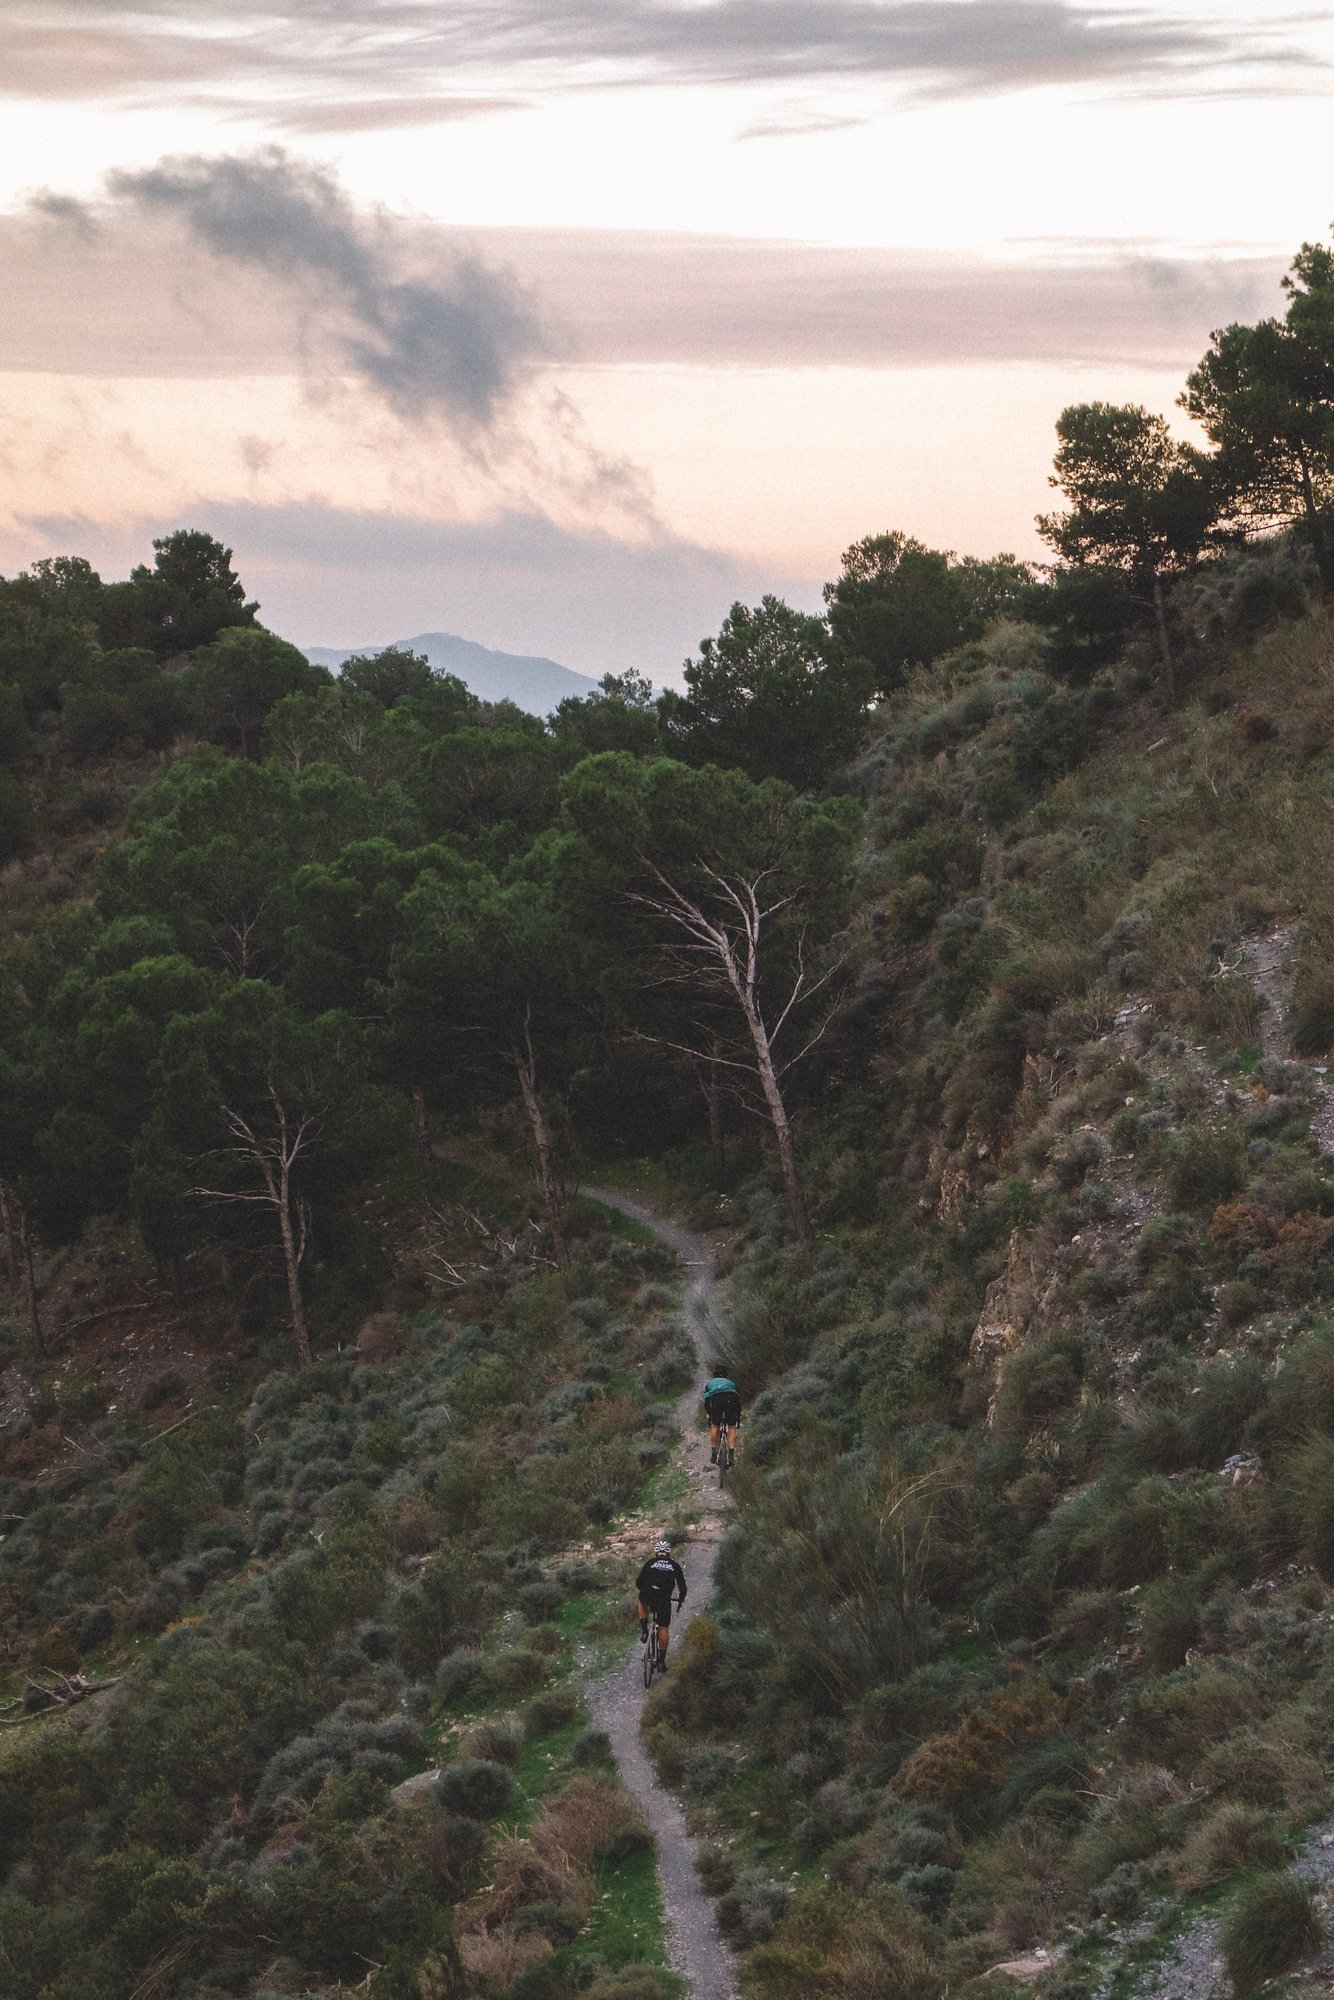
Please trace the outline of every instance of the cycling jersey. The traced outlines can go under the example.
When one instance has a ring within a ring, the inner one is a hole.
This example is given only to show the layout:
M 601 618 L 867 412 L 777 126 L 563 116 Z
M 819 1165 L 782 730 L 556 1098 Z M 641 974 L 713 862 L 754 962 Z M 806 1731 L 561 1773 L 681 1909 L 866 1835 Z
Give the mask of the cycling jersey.
M 680 1566 L 670 1557 L 655 1556 L 645 1563 L 636 1581 L 636 1589 L 639 1601 L 656 1612 L 660 1625 L 669 1622 L 670 1605 L 674 1594 L 683 1601 L 686 1594 L 686 1582 Z

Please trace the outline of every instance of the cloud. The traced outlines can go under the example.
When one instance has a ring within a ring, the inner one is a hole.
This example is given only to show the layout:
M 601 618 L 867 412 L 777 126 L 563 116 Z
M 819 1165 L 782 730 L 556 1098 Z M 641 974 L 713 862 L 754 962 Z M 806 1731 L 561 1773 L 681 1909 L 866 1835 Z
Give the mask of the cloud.
M 532 109 L 531 103 L 521 98 L 497 96 L 367 97 L 322 102 L 295 102 L 283 107 L 265 106 L 266 121 L 298 135 L 316 135 L 325 133 L 385 130 L 439 124 L 506 112 Z M 253 102 L 238 101 L 231 107 L 235 116 L 254 119 L 257 110 Z
M 885 84 L 916 96 L 955 98 L 1053 85 L 1186 83 L 1212 72 L 1257 68 L 1284 73 L 1294 85 L 1323 67 L 1301 41 L 1302 17 L 1248 27 L 1188 10 L 1173 16 L 1152 5 L 1080 5 L 1071 0 L 772 0 L 561 0 L 464 0 L 445 8 L 414 0 L 278 0 L 271 6 L 244 0 L 222 12 L 192 0 L 144 0 L 131 11 L 112 0 L 77 0 L 55 15 L 41 0 L 17 0 L 6 26 L 6 88 L 11 94 L 85 99 L 119 96 L 148 102 L 163 89 L 189 85 L 252 90 L 259 113 L 266 93 L 279 101 L 308 93 L 339 101 L 350 118 L 357 98 L 422 97 L 435 78 L 452 91 L 465 76 L 485 77 L 485 95 L 510 89 L 702 84 L 763 85 L 840 81 Z
M 375 226 L 357 212 L 328 171 L 274 147 L 245 157 L 176 157 L 148 169 L 115 171 L 107 179 L 112 199 L 145 218 L 173 220 L 217 258 L 259 270 L 273 283 L 303 288 L 332 330 L 333 354 L 401 417 L 441 416 L 454 429 L 486 429 L 543 353 L 543 339 L 533 306 L 513 279 L 466 250 L 454 250 L 441 274 L 430 278 L 401 275 L 392 229 Z
M 867 117 L 806 110 L 796 107 L 790 107 L 765 118 L 754 121 L 740 129 L 735 136 L 741 141 L 820 135 L 863 127 L 870 122 Z
M 1285 259 L 1230 249 L 1185 257 L 1146 243 L 1023 243 L 1003 258 L 629 231 L 457 230 L 380 218 L 373 233 L 375 269 L 512 270 L 524 296 L 538 297 L 546 318 L 545 359 L 554 364 L 901 368 L 990 361 L 1111 360 L 1182 367 L 1196 361 L 1214 327 L 1276 311 Z M 278 243 L 304 242 L 307 271 L 328 271 L 321 289 L 350 293 L 338 263 L 350 235 L 355 267 L 367 224 L 351 220 L 339 198 L 333 201 L 333 241 L 317 245 L 295 224 L 268 239 L 278 268 L 199 259 L 183 284 L 178 245 L 144 230 L 142 205 L 105 216 L 97 233 L 0 221 L 0 250 L 8 280 L 0 306 L 0 370 L 47 370 L 110 376 L 294 373 L 327 312 L 312 327 L 282 269 Z M 419 393 L 425 363 L 406 339 L 393 346 L 397 396 Z M 216 219 L 210 207 L 208 224 L 226 251 L 233 211 Z M 239 225 L 253 233 L 259 218 L 243 212 Z
M 84 552 L 108 576 L 142 561 L 153 539 L 184 523 L 205 528 L 231 548 L 249 595 L 259 597 L 263 622 L 302 645 L 359 646 L 426 629 L 446 629 L 504 650 L 547 655 L 594 677 L 634 665 L 659 683 L 678 682 L 681 663 L 705 634 L 716 632 L 734 600 L 778 588 L 816 608 L 820 595 L 815 582 L 778 578 L 758 566 L 665 533 L 632 543 L 598 531 L 570 529 L 533 510 L 507 509 L 485 520 L 452 523 L 409 514 L 337 508 L 315 500 L 282 507 L 200 500 L 165 517 L 110 525 L 80 516 L 44 516 L 21 521 L 23 564 L 44 553 Z

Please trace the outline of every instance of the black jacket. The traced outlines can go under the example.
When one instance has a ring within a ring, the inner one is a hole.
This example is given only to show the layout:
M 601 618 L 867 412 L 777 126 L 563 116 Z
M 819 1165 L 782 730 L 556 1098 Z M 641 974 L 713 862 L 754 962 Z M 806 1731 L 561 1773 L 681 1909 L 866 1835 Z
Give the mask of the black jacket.
M 679 1600 L 684 1600 L 687 1588 L 683 1572 L 672 1557 L 654 1556 L 645 1563 L 636 1579 L 636 1590 L 640 1602 L 646 1605 L 671 1601 L 674 1591 Z

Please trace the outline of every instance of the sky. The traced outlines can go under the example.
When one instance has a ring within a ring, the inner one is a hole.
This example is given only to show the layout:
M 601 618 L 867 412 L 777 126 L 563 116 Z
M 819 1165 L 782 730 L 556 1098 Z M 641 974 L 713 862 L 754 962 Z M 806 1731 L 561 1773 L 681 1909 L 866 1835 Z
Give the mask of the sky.
M 86 554 L 109 580 L 150 557 L 153 536 L 198 526 L 226 541 L 264 622 L 299 644 L 357 646 L 439 629 L 597 674 L 633 668 L 667 684 L 736 601 L 772 591 L 812 610 L 852 541 L 894 527 L 964 554 L 1038 557 L 1057 415 L 1072 401 L 1139 402 L 1186 426 L 1174 402 L 1215 327 L 1281 310 L 1280 278 L 1301 241 L 1328 238 L 1334 216 L 1334 7 L 1249 0 L 387 0 L 0 0 L 0 575 L 49 554 Z

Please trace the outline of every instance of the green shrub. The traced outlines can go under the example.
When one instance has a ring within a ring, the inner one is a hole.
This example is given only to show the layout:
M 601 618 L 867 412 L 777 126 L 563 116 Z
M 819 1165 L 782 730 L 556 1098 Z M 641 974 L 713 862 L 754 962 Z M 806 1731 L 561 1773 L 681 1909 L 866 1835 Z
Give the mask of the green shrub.
M 1324 1929 L 1315 1909 L 1313 1887 L 1285 1871 L 1262 1875 L 1243 1887 L 1221 1928 L 1224 1957 L 1238 2000 L 1244 2000 L 1268 1981 L 1294 1969 L 1305 1958 L 1319 1949 L 1324 1940 Z
M 1070 1406 L 1079 1393 L 1084 1371 L 1084 1350 L 1077 1334 L 1071 1329 L 1064 1329 L 1017 1349 L 1007 1360 L 1002 1373 L 996 1408 L 996 1428 L 1002 1436 L 1019 1436 Z
M 1194 1645 L 1199 1633 L 1200 1602 L 1197 1588 L 1188 1579 L 1169 1573 L 1147 1586 L 1140 1600 L 1141 1642 L 1147 1665 L 1153 1673 L 1160 1674 L 1183 1665 L 1188 1651 Z
M 1189 1132 L 1173 1145 L 1169 1156 L 1167 1174 L 1168 1194 L 1175 1209 L 1196 1210 L 1223 1202 L 1243 1185 L 1245 1172 L 1240 1139 L 1235 1133 L 1224 1131 Z
M 533 1737 L 551 1735 L 567 1727 L 579 1717 L 580 1706 L 577 1696 L 569 1688 L 557 1687 L 538 1694 L 529 1705 L 525 1719 L 526 1732 Z
M 485 1676 L 489 1663 L 487 1654 L 479 1649 L 465 1646 L 455 1648 L 440 1661 L 435 1677 L 435 1687 L 440 1699 L 446 1703 L 453 1702 L 471 1690 Z
M 513 1777 L 503 1766 L 489 1759 L 468 1757 L 448 1766 L 442 1771 L 437 1788 L 440 1803 L 446 1812 L 481 1820 L 493 1818 L 503 1811 L 513 1795 Z

